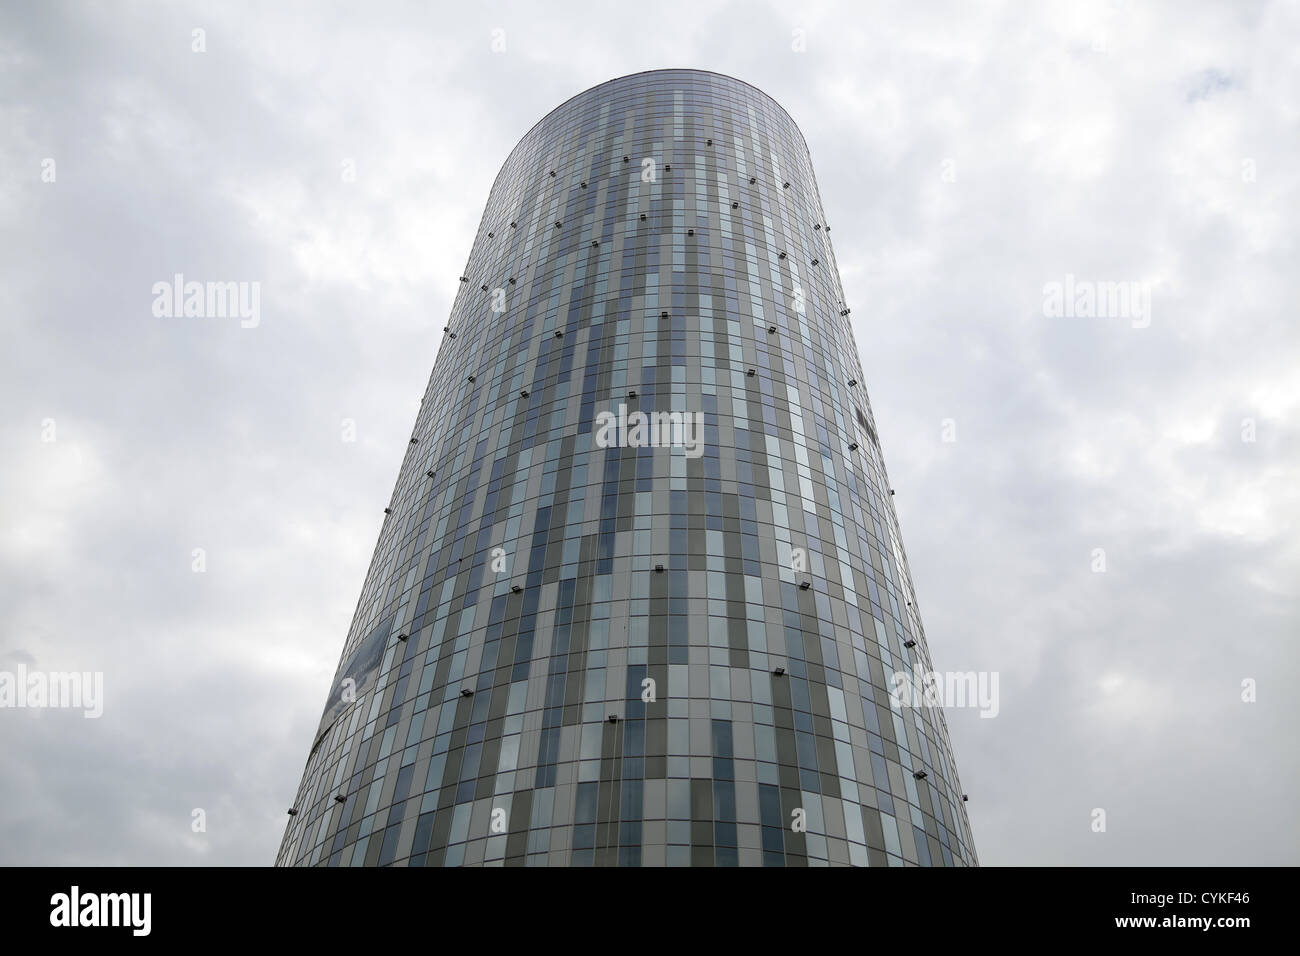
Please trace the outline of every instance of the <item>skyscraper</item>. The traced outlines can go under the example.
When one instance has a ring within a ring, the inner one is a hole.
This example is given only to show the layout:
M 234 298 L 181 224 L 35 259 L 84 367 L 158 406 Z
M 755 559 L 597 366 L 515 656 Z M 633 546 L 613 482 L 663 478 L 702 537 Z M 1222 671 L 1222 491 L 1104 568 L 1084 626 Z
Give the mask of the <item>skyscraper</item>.
M 488 198 L 276 862 L 309 865 L 972 865 L 976 859 L 942 711 L 891 699 L 893 675 L 931 670 L 856 347 L 806 144 L 792 119 L 766 94 L 733 78 L 695 70 L 661 70 L 610 80 L 567 101 L 534 126 L 509 155 Z

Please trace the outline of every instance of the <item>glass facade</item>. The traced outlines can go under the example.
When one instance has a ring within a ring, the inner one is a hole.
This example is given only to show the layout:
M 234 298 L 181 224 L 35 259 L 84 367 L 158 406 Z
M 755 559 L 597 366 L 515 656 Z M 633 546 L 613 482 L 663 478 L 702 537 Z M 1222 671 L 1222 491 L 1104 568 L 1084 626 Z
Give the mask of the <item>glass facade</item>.
M 793 120 L 767 95 L 735 79 L 703 71 L 661 70 L 612 80 L 570 99 L 539 122 L 510 154 L 490 193 L 277 858 L 279 865 L 771 865 L 975 865 L 976 858 L 942 710 L 897 703 L 890 694 L 892 676 L 932 671 L 808 148 Z

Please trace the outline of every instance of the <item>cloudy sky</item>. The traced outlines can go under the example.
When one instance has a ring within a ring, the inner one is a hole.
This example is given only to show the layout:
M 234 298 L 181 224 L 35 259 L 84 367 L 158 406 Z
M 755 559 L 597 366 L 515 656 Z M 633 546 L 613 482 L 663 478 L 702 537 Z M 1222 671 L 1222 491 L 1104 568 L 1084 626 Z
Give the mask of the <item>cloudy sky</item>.
M 787 108 L 808 138 L 835 243 L 933 657 L 939 668 L 999 673 L 998 717 L 955 708 L 947 716 L 983 864 L 1300 864 L 1296 687 L 1300 680 L 1300 330 L 1296 321 L 1300 14 L 1295 3 L 941 4 L 662 3 L 648 4 L 308 4 L 0 3 L 0 405 L 0 671 L 102 671 L 104 713 L 0 708 L 0 863 L 271 864 L 490 184 L 513 144 L 554 105 L 607 78 L 662 66 L 713 69 L 759 86 Z M 259 321 L 156 317 L 152 286 L 174 277 L 260 283 Z M 1121 281 L 1150 294 L 1150 312 L 1067 317 L 1047 314 L 1045 288 Z

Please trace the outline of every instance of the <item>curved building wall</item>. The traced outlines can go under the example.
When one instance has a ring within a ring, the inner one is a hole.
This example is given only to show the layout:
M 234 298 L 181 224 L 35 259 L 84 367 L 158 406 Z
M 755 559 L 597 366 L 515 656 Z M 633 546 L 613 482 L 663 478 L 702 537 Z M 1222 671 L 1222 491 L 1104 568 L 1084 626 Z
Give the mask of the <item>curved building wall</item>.
M 303 865 L 972 865 L 976 860 L 942 712 L 891 701 L 891 674 L 932 670 L 808 149 L 794 121 L 767 95 L 731 77 L 668 69 L 611 80 L 568 101 L 540 121 L 510 154 L 490 193 L 276 862 Z

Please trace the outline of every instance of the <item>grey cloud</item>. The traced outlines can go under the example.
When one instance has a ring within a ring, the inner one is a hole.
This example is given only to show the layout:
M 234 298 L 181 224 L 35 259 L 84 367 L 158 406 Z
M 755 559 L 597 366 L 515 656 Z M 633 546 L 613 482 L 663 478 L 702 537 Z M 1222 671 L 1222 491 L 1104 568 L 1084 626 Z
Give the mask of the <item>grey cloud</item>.
M 1297 13 L 1287 4 L 1072 7 L 833 5 L 801 11 L 722 2 L 557 15 L 522 2 L 490 8 L 48 4 L 0 9 L 0 253 L 9 267 L 0 292 L 10 343 L 0 354 L 0 661 L 105 672 L 105 716 L 0 710 L 0 863 L 271 863 L 483 202 L 501 161 L 526 129 L 570 95 L 618 74 L 689 65 L 731 74 L 770 92 L 798 121 L 813 152 L 936 667 L 1001 673 L 999 717 L 952 709 L 947 718 L 983 864 L 1298 863 L 1297 655 L 1299 333 L 1295 330 Z M 153 317 L 151 286 L 179 272 L 196 279 L 260 282 L 262 323 Z M 1045 318 L 1042 287 L 1069 274 L 1091 281 L 1151 281 L 1153 320 Z M 1089 813 L 1106 808 L 1108 832 L 1092 833 Z M 1258 681 L 1258 703 L 1240 701 L 1244 678 Z M 207 53 L 190 52 L 195 27 L 206 30 Z M 42 159 L 56 160 L 57 181 L 41 182 Z M 1106 573 L 1091 571 L 1093 549 L 1106 550 Z M 942 420 L 956 421 L 957 442 L 941 441 Z M 207 832 L 192 832 L 193 809 L 206 810 Z M 355 421 L 357 441 L 341 441 L 341 420 Z M 492 30 L 505 30 L 506 52 L 492 53 Z

